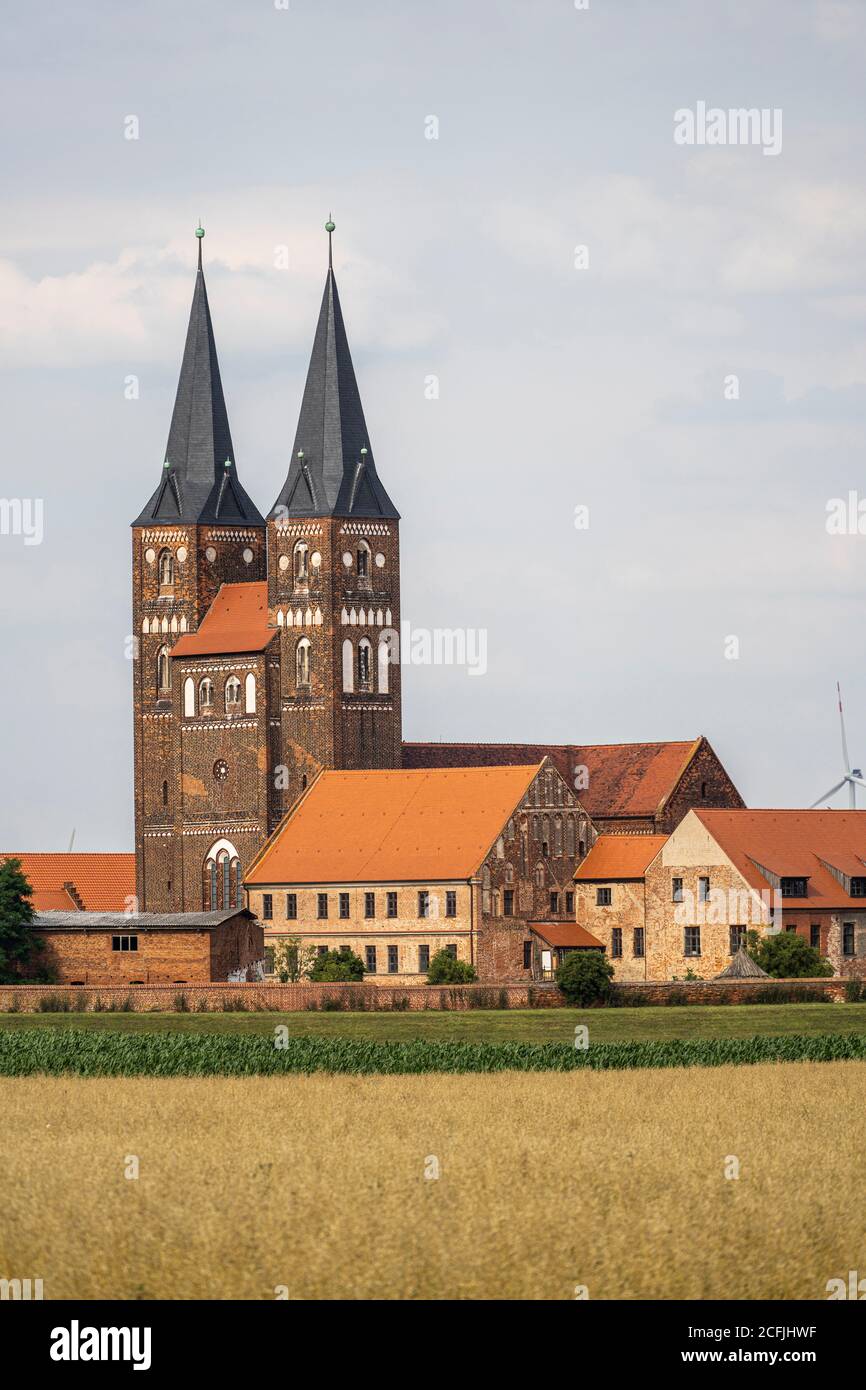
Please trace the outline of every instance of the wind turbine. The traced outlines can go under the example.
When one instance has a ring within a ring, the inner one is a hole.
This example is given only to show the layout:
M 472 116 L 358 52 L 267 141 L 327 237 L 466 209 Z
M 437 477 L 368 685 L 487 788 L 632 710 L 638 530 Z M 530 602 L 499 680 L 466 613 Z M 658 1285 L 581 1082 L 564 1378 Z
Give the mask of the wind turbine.
M 840 686 L 837 681 L 837 690 L 841 732 L 844 774 L 843 779 L 816 801 L 810 809 L 813 809 L 826 801 L 847 785 L 849 792 L 849 804 L 851 810 L 856 809 L 856 786 L 866 787 L 866 782 L 863 778 L 860 768 L 851 768 L 849 758 L 845 728 Z

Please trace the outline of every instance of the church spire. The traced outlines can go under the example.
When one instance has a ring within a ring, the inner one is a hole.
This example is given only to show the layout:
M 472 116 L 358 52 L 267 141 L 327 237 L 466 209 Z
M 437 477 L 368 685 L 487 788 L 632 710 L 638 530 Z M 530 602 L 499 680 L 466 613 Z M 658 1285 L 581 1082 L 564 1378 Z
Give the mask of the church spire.
M 237 481 L 234 456 L 202 265 L 203 228 L 199 225 L 195 233 L 198 240 L 198 266 L 187 334 L 160 485 L 133 525 L 144 525 L 160 521 L 264 525 L 262 516 Z
M 332 236 L 335 226 L 330 217 L 325 226 L 329 240 L 329 256 L 326 282 L 307 376 L 289 473 L 271 512 L 272 516 L 322 516 L 329 515 L 399 519 L 399 515 L 377 475 L 348 343 L 333 269 Z

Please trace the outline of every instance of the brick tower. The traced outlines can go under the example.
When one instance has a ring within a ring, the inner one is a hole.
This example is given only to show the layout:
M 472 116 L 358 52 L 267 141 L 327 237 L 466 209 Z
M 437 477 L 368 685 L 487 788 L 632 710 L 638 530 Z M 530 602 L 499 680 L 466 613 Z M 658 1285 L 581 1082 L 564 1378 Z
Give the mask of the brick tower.
M 240 897 L 237 840 L 249 846 L 246 863 L 267 835 L 266 773 L 258 753 L 264 740 L 264 700 L 244 684 L 248 673 L 231 643 L 223 639 L 230 661 L 221 663 L 212 652 L 194 656 L 203 671 L 185 674 L 174 649 L 196 634 L 223 584 L 252 596 L 258 587 L 263 606 L 266 568 L 264 519 L 239 484 L 217 356 L 201 257 L 203 230 L 199 229 L 197 274 L 177 392 L 160 484 L 132 526 L 133 629 L 138 645 L 134 669 L 134 722 L 136 874 L 140 910 L 159 911 L 202 908 L 202 866 L 209 846 L 228 844 L 214 854 L 213 865 L 219 867 L 218 906 Z M 229 699 L 237 692 L 230 675 L 240 680 L 241 699 Z M 241 669 L 227 674 L 231 661 Z M 232 775 L 221 776 L 224 763 Z
M 378 477 L 348 344 L 332 262 L 331 241 L 334 225 L 330 220 L 328 269 L 288 475 L 268 518 L 268 615 L 279 636 L 280 694 L 271 725 L 271 765 L 276 769 L 273 812 L 277 820 L 320 768 L 396 768 L 401 761 L 401 705 L 399 648 L 400 614 L 398 513 Z

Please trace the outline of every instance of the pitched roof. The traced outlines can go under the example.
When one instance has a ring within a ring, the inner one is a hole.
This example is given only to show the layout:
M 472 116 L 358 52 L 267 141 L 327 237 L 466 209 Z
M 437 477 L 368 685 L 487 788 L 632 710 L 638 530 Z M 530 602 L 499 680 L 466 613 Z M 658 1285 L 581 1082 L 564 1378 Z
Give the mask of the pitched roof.
M 828 909 L 838 906 L 866 909 L 866 898 L 852 898 L 828 865 L 842 874 L 866 878 L 866 811 L 765 809 L 711 810 L 697 809 L 693 812 L 749 884 L 759 892 L 773 887 L 773 881 L 761 869 L 776 877 L 807 877 L 806 898 L 786 897 L 783 901 L 786 908 Z
M 201 241 L 199 237 L 199 260 L 183 357 L 163 468 L 157 489 L 133 525 L 143 526 L 155 522 L 202 522 L 264 526 L 264 519 L 237 480 L 234 454 L 201 261 Z
M 744 947 L 740 946 L 729 965 L 714 978 L 718 979 L 745 978 L 768 978 L 767 974 L 747 952 Z
M 604 944 L 586 929 L 578 924 L 558 922 L 549 923 L 529 922 L 530 930 L 541 938 L 549 945 L 555 947 L 579 947 L 604 949 Z
M 247 908 L 235 907 L 221 910 L 181 913 L 139 913 L 82 911 L 70 913 L 39 912 L 31 926 L 62 930 L 109 930 L 136 933 L 156 930 L 195 931 L 217 927 L 239 915 L 252 919 L 253 915 Z
M 267 581 L 222 584 L 197 631 L 183 635 L 171 649 L 171 656 L 177 657 L 254 652 L 264 650 L 276 634 L 275 629 L 267 626 Z
M 34 890 L 32 904 L 36 912 L 53 911 L 68 912 L 76 908 L 76 896 L 86 910 L 124 910 L 135 896 L 135 855 L 131 853 L 51 853 L 10 851 L 0 853 L 0 861 L 10 858 L 20 858 L 24 873 Z
M 329 515 L 399 519 L 399 514 L 378 477 L 348 343 L 333 268 L 330 262 L 304 391 L 289 471 L 270 516 L 322 516 Z
M 627 835 L 601 834 L 573 876 L 578 881 L 625 880 L 642 880 L 647 867 L 668 839 L 667 835 Z
M 246 884 L 399 882 L 466 879 L 475 873 L 539 770 L 537 765 L 483 769 L 324 771 L 284 819 L 245 877 Z
M 653 817 L 676 787 L 685 768 L 701 743 L 699 738 L 693 741 L 598 745 L 484 744 L 403 743 L 403 765 L 408 767 L 477 765 L 537 761 L 548 755 L 570 786 L 576 787 L 575 770 L 586 767 L 588 778 L 585 789 L 578 789 L 579 800 L 592 817 Z

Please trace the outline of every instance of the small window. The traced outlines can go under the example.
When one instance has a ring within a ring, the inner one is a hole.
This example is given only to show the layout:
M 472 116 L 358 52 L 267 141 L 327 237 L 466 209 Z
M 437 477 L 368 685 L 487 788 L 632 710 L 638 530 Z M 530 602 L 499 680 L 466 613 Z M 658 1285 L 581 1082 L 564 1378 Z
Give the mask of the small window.
M 162 800 L 163 806 L 168 806 L 168 784 L 167 780 L 163 780 L 162 785 Z
M 170 550 L 164 550 L 160 553 L 158 565 L 160 589 L 168 588 L 173 586 L 175 582 L 175 563 L 174 556 Z
M 596 906 L 610 906 L 612 898 L 612 891 L 610 887 L 598 887 L 596 891 Z
M 645 929 L 642 927 L 634 928 L 633 939 L 633 955 L 637 958 L 643 958 L 645 954 L 645 937 L 644 933 Z
M 399 968 L 398 957 L 398 947 L 395 945 L 390 945 L 387 947 L 388 957 L 388 973 L 397 973 Z
M 855 931 L 853 923 L 843 923 L 843 953 L 846 957 L 855 955 Z
M 866 877 L 852 877 L 851 881 L 850 896 L 855 897 L 866 897 Z
M 273 916 L 273 895 L 270 893 L 264 893 L 262 897 L 262 915 L 264 920 L 272 920 Z
M 236 677 L 232 676 L 227 681 L 225 687 L 225 703 L 227 711 L 230 706 L 239 705 L 241 697 L 241 689 L 240 682 Z
M 551 914 L 558 914 L 559 910 L 559 891 L 554 890 L 549 893 L 549 909 Z
M 611 935 L 611 956 L 615 958 L 622 958 L 622 928 L 613 928 Z
M 163 646 L 158 653 L 157 664 L 158 689 L 161 694 L 170 691 L 171 687 L 171 667 L 170 652 L 168 646 Z
M 375 892 L 371 891 L 367 891 L 364 896 L 365 910 L 365 918 L 370 919 L 375 918 Z
M 296 687 L 301 688 L 309 687 L 311 683 L 311 645 L 309 639 L 303 637 L 298 643 L 296 649 Z
M 375 945 L 368 945 L 365 949 L 365 965 L 366 973 L 374 975 L 377 971 L 377 949 Z
M 347 919 L 350 915 L 350 896 L 348 892 L 341 892 L 339 895 L 339 915 L 341 919 Z
M 736 954 L 741 946 L 745 946 L 746 931 L 746 927 L 741 925 L 734 925 L 729 928 L 729 954 L 732 956 Z
M 815 949 L 820 950 L 820 924 L 811 924 L 810 929 L 810 945 Z
M 451 943 L 444 947 L 445 951 L 450 955 L 452 959 L 457 959 L 457 948 L 456 943 Z
M 387 918 L 396 918 L 398 915 L 398 895 L 396 891 L 388 891 L 387 896 Z
M 543 840 L 541 848 L 542 852 L 542 857 L 546 859 L 549 857 L 549 843 L 547 840 Z
M 306 542 L 299 540 L 295 546 L 293 555 L 294 563 L 293 571 L 296 586 L 307 584 L 309 575 L 308 561 L 309 557 L 309 548 Z
M 574 911 L 575 897 L 573 891 L 567 891 L 565 894 L 565 910 L 567 914 L 572 914 Z
M 318 956 L 323 956 L 327 955 L 328 951 L 327 945 L 320 945 L 316 948 Z
M 514 915 L 514 889 L 505 889 L 503 893 L 503 916 L 510 917 Z
M 797 929 L 796 923 L 790 922 L 785 925 L 784 930 L 789 933 L 796 933 Z
M 358 688 L 363 691 L 371 689 L 372 679 L 372 662 L 371 658 L 372 650 L 370 641 L 366 638 L 362 638 L 358 645 Z
M 701 954 L 701 939 L 699 926 L 686 927 L 684 933 L 684 955 L 687 957 L 699 957 Z
M 780 880 L 780 893 L 783 898 L 788 898 L 793 897 L 798 898 L 807 896 L 807 881 L 806 877 L 782 877 Z
M 702 799 L 705 799 L 707 795 L 707 784 L 705 781 L 701 783 L 700 793 Z
M 327 893 L 318 893 L 317 898 L 317 915 L 319 920 L 324 920 L 328 918 L 328 897 Z
M 523 968 L 527 970 L 532 968 L 532 939 L 523 941 Z
M 683 903 L 683 879 L 680 877 L 672 877 L 672 901 L 675 903 Z
M 430 914 L 430 895 L 428 890 L 422 890 L 418 892 L 418 918 L 428 918 Z
M 129 952 L 138 952 L 138 935 L 112 935 L 112 951 Z
M 370 555 L 369 546 L 362 544 L 357 551 L 357 575 L 359 579 L 366 579 L 369 575 L 369 559 Z
M 286 896 L 286 916 L 288 920 L 297 920 L 297 894 L 293 892 L 289 892 Z
M 455 918 L 457 914 L 457 895 L 455 890 L 446 890 L 446 909 L 445 914 L 446 918 Z
M 425 973 L 429 970 L 430 954 L 430 949 L 429 945 L 419 945 L 418 950 L 418 968 L 420 973 Z
M 209 710 L 213 708 L 214 694 L 214 689 L 212 681 L 208 678 L 204 678 L 200 683 L 199 688 L 199 705 L 201 710 Z
M 710 895 L 710 877 L 702 876 L 698 878 L 698 900 L 702 903 L 708 903 Z

